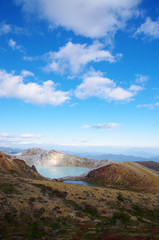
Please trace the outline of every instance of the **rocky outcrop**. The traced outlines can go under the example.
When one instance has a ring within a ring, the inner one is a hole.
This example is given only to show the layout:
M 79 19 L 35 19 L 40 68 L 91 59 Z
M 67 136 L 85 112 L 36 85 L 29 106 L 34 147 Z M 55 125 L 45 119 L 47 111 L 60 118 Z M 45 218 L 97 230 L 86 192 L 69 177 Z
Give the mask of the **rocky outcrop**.
M 13 157 L 2 152 L 0 152 L 0 172 L 6 174 L 11 174 L 13 176 L 18 176 L 27 178 L 40 179 L 44 179 L 36 170 L 36 168 L 32 166 L 33 167 L 28 166 L 24 161 L 15 157 Z
M 111 187 L 130 190 L 149 192 L 159 192 L 159 177 L 151 172 L 144 169 L 132 163 L 124 162 L 122 163 L 116 163 L 93 170 L 88 173 L 84 180 L 90 183 Z
M 19 158 L 23 160 L 30 166 L 35 165 L 33 166 L 38 166 L 45 165 L 45 157 L 44 157 L 47 152 L 48 151 L 38 148 L 31 148 L 23 152 L 16 155 Z
M 82 167 L 91 168 L 96 168 L 107 165 L 115 161 L 107 160 L 100 160 L 102 161 L 91 159 L 78 157 L 73 155 L 67 154 L 53 150 L 48 152 L 44 150 L 36 148 L 31 148 L 33 149 L 29 149 L 19 154 L 18 153 L 18 157 L 22 159 L 30 166 L 34 165 L 35 166 L 63 166 Z

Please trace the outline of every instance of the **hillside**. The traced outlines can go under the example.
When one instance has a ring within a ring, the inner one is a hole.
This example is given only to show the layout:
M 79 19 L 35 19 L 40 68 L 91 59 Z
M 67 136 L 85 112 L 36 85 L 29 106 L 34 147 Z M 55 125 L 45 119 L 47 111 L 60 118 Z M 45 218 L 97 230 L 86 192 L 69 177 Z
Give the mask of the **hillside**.
M 123 189 L 139 191 L 148 192 L 158 192 L 159 190 L 159 177 L 156 175 L 147 170 L 143 169 L 142 166 L 140 167 L 132 163 L 126 162 L 122 162 L 124 163 L 109 164 L 111 165 L 106 166 L 90 171 L 84 180 L 88 182 L 105 186 Z
M 135 162 L 146 167 L 152 169 L 156 171 L 159 171 L 159 162 L 151 161 L 137 161 Z
M 159 193 L 154 194 L 148 193 L 140 193 L 122 190 L 107 188 L 87 187 L 78 185 L 42 180 L 36 180 L 25 178 L 16 177 L 11 174 L 6 174 L 2 173 L 0 176 L 0 239 L 9 240 L 19 239 L 24 240 L 41 239 L 52 240 L 83 240 L 89 239 L 98 240 L 136 240 L 157 239 L 159 222 L 158 215 L 159 214 L 158 205 Z
M 33 166 L 31 167 L 27 165 L 24 161 L 15 157 L 13 157 L 2 152 L 0 152 L 0 173 L 8 174 L 13 176 L 17 176 L 30 178 L 39 179 L 45 179 L 35 170 L 37 169 Z
M 144 176 L 148 173 L 129 163 L 113 164 L 99 168 L 90 172 L 87 178 L 91 179 L 100 180 L 103 178 L 110 183 L 111 180 L 113 188 L 110 188 L 110 184 L 106 184 L 109 188 L 83 186 L 54 181 L 41 177 L 36 171 L 35 167 L 29 167 L 24 161 L 0 152 L 0 239 L 9 240 L 19 239 L 22 240 L 42 239 L 51 240 L 57 239 L 64 240 L 84 240 L 88 239 L 99 240 L 103 240 L 107 239 L 114 240 L 136 240 L 157 239 L 159 222 L 158 216 L 159 214 L 158 204 L 159 194 L 157 186 L 158 182 L 156 182 L 156 186 L 152 180 L 152 176 L 149 172 L 149 183 L 147 180 L 147 188 L 157 191 L 153 193 L 144 188 L 144 192 L 130 191 L 126 191 L 132 178 L 136 186 L 144 187 L 139 176 Z M 133 175 L 134 169 L 137 176 Z M 129 184 L 125 184 L 129 179 Z M 155 181 L 157 180 L 153 174 Z M 138 185 L 136 177 L 139 181 Z M 121 190 L 121 187 L 126 189 Z

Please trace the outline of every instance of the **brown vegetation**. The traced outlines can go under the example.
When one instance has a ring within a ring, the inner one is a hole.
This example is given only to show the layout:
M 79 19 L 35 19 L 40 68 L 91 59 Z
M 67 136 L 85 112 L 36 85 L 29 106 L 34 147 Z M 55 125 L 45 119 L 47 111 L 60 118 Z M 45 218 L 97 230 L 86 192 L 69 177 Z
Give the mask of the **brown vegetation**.
M 26 165 L 24 161 L 18 159 L 14 159 L 8 155 L 0 153 L 0 239 L 9 240 L 17 239 L 22 240 L 42 239 L 51 240 L 64 240 L 68 239 L 73 240 L 84 240 L 88 239 L 99 240 L 119 240 L 152 239 L 157 240 L 159 233 L 159 193 L 145 193 L 101 187 L 100 188 L 83 186 L 60 182 L 56 182 L 42 178 L 36 171 Z M 122 167 L 134 169 L 134 165 L 123 163 Z M 125 185 L 125 182 L 119 174 L 115 181 L 119 183 L 120 179 Z M 135 167 L 136 171 L 143 172 L 139 175 L 145 174 L 145 170 L 143 171 Z M 114 170 L 118 173 L 118 170 L 115 168 L 108 173 L 113 173 Z M 151 172 L 149 176 L 151 179 Z
M 9 155 L 5 154 L 2 152 L 0 152 L 0 172 L 7 174 L 12 174 L 12 175 L 24 177 L 38 179 L 45 179 L 36 171 L 35 166 L 30 167 L 22 160 L 12 157 Z
M 122 162 L 124 163 L 112 164 L 111 164 L 107 166 L 99 168 L 89 172 L 85 179 L 88 182 L 105 186 L 131 190 L 147 192 L 158 192 L 159 190 L 159 177 L 156 175 L 142 168 L 142 166 L 140 167 L 132 163 L 126 162 Z

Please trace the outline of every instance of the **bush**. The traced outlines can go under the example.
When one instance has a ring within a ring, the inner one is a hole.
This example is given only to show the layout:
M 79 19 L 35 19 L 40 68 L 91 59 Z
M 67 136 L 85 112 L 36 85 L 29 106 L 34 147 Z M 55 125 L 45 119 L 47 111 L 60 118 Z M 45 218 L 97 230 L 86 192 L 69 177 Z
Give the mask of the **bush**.
M 124 200 L 124 199 L 121 193 L 119 191 L 117 198 L 117 200 L 123 202 Z

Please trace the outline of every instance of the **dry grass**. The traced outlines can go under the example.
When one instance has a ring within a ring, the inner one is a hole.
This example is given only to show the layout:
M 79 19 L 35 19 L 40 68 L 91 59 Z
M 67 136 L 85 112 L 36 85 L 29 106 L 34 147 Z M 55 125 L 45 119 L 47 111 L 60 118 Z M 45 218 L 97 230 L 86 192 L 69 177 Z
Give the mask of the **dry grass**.
M 82 179 L 88 182 L 105 186 L 136 191 L 147 192 L 159 192 L 159 177 L 155 174 L 150 171 L 138 166 L 135 164 L 127 162 L 121 162 L 123 163 L 113 164 L 94 170 L 90 172 L 89 173 L 86 178 Z
M 143 226 L 149 225 L 155 227 L 159 224 L 155 218 L 155 217 L 152 218 L 159 207 L 159 193 L 155 194 L 149 193 L 142 193 L 120 190 L 116 189 L 91 187 L 51 181 L 26 179 L 12 176 L 0 173 L 0 236 L 8 236 L 2 239 L 12 239 L 11 234 L 17 236 L 21 235 L 26 237 L 21 239 L 42 239 L 32 235 L 40 234 L 37 236 L 50 236 L 54 230 L 56 237 L 46 239 L 94 239 L 101 234 L 105 226 L 114 232 L 119 231 L 118 226 L 116 228 L 116 223 L 117 219 L 121 224 L 120 229 L 121 232 L 125 224 L 133 230 L 133 226 L 138 227 L 140 231 Z M 79 226 L 88 226 L 79 237 L 78 234 Z M 40 230 L 44 228 L 49 228 L 46 230 Z M 70 233 L 66 232 L 67 229 Z M 97 232 L 97 226 L 99 227 Z

